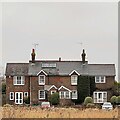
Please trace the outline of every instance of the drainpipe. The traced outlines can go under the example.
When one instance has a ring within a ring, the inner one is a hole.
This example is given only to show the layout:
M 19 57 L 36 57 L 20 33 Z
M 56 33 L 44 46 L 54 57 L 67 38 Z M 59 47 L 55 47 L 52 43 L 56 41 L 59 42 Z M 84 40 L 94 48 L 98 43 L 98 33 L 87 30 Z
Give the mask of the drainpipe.
M 31 75 L 30 77 L 30 106 L 31 104 Z

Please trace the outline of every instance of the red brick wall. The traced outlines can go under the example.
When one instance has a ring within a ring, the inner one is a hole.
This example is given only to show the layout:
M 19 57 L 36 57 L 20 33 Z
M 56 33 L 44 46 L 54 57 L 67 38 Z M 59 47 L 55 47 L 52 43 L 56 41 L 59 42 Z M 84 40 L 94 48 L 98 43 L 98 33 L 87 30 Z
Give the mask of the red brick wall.
M 63 77 L 57 76 L 48 76 L 50 77 L 46 76 L 45 79 L 45 84 L 48 85 L 54 85 L 58 88 L 63 85 L 69 89 L 72 90 L 76 90 L 77 88 L 77 86 L 72 85 L 71 87 L 71 80 L 70 76 L 61 76 Z M 39 103 L 37 102 L 42 101 L 38 99 L 38 92 L 39 90 L 43 90 L 44 88 L 44 86 L 43 85 L 39 85 L 38 82 L 38 77 L 37 76 L 35 77 L 31 77 L 30 82 L 31 80 L 31 86 L 32 84 L 31 89 L 31 102 L 32 104 L 35 103 Z M 49 90 L 49 94 L 50 96 L 50 92 Z M 69 101 L 71 101 L 70 99 Z
M 106 83 L 96 83 L 96 88 L 102 90 L 106 90 L 112 88 L 114 86 L 114 82 L 115 80 L 114 76 L 106 76 Z
M 30 81 L 29 83 L 29 77 L 26 76 L 25 79 L 25 85 L 14 85 L 13 82 L 13 78 L 11 75 L 10 79 L 7 75 L 6 80 L 6 103 L 10 104 L 14 104 L 14 100 L 9 100 L 9 93 L 12 92 L 28 92 L 28 96 L 29 94 L 29 88 L 30 84 L 29 86 Z M 15 95 L 14 94 L 14 96 L 15 96 Z

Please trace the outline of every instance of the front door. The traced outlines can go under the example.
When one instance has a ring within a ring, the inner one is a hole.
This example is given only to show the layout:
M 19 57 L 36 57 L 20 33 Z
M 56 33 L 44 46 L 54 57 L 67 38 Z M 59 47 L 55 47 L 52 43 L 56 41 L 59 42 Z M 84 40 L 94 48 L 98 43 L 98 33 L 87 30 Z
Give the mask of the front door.
M 15 95 L 15 104 L 23 104 L 23 92 L 16 92 Z

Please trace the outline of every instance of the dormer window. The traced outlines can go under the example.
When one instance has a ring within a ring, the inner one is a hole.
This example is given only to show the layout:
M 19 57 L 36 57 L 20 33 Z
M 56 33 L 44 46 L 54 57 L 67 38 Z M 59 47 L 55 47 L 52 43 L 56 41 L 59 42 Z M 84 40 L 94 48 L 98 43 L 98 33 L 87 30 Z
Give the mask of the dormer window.
M 106 76 L 95 76 L 95 83 L 105 83 L 106 82 L 105 77 Z
M 45 85 L 45 75 L 39 75 L 39 85 Z
M 77 85 L 77 81 L 78 77 L 77 75 L 71 75 L 71 85 Z

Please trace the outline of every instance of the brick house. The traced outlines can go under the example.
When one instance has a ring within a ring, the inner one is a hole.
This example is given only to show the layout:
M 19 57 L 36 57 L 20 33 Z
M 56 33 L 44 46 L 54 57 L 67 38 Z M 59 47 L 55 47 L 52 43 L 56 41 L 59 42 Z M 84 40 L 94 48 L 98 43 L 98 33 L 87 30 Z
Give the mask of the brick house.
M 111 90 L 114 85 L 115 77 L 115 65 L 113 64 L 88 64 L 88 61 L 84 60 L 86 55 L 84 49 L 82 55 L 82 61 L 62 61 L 60 57 L 59 60 L 35 60 L 35 53 L 34 48 L 31 55 L 33 59 L 28 62 L 30 63 L 7 63 L 6 70 L 6 102 L 10 104 L 23 104 L 24 97 L 30 97 L 30 104 L 36 104 L 41 102 L 42 101 L 47 101 L 49 96 L 54 93 L 57 92 L 59 93 L 60 101 L 61 104 L 73 104 L 72 99 L 76 99 L 78 98 L 77 89 L 77 82 L 78 76 L 87 75 L 92 76 L 96 77 L 95 78 L 96 91 L 93 92 L 93 95 L 94 103 L 102 103 L 109 100 L 112 95 L 112 90 Z

